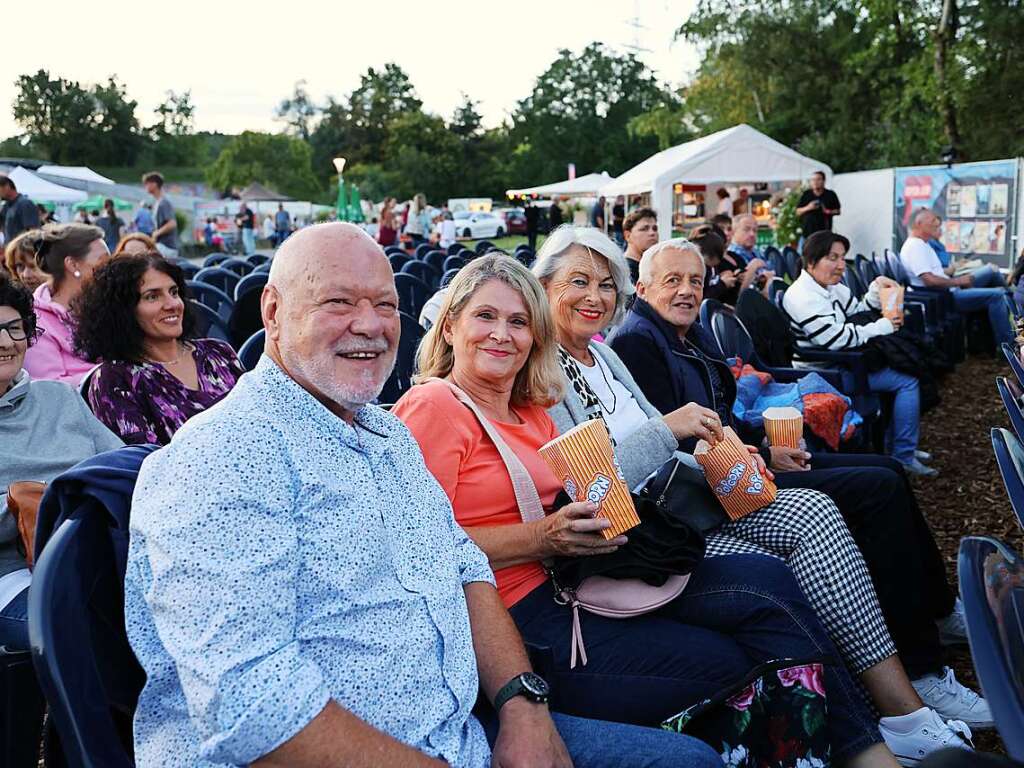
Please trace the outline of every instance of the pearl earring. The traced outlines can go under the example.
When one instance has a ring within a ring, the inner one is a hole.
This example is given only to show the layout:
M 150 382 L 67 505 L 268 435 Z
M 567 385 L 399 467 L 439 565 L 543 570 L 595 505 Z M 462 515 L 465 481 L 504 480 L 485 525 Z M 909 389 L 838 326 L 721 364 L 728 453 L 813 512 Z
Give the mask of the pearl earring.
M 73 274 L 75 278 L 79 278 L 81 277 L 81 273 L 79 270 L 75 270 L 73 273 Z

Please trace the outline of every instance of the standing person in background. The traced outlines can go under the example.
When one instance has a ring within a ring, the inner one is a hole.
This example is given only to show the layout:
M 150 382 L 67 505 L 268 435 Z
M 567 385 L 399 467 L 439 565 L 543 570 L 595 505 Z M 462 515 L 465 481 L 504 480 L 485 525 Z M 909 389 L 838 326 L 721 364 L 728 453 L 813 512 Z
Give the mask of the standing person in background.
M 623 224 L 623 233 L 626 246 L 625 253 L 632 283 L 636 283 L 639 273 L 639 265 L 643 252 L 658 242 L 658 228 L 656 212 L 652 209 L 644 207 L 633 210 L 625 218 Z
M 285 241 L 291 232 L 291 218 L 289 213 L 284 208 L 283 204 L 279 203 L 278 210 L 275 215 L 274 220 L 274 229 L 276 236 L 275 246 L 278 247 Z
M 391 197 L 386 197 L 383 203 L 378 223 L 379 227 L 377 238 L 377 242 L 383 247 L 394 245 L 397 238 L 397 234 L 396 219 L 394 209 L 396 200 Z
M 134 218 L 133 225 L 136 232 L 146 235 L 151 237 L 155 228 L 153 217 L 151 210 L 152 206 L 148 203 L 144 203 L 138 210 Z
M 821 171 L 815 171 L 811 176 L 809 189 L 805 190 L 798 201 L 796 213 L 800 220 L 803 237 L 807 238 L 813 233 L 824 230 L 831 231 L 833 217 L 839 215 L 841 211 L 840 201 L 835 192 L 825 188 L 825 174 Z
M 244 254 L 246 256 L 252 255 L 255 251 L 255 214 L 248 208 L 247 204 L 243 201 L 240 206 L 239 211 L 235 218 L 235 223 L 240 231 Z
M 177 257 L 179 245 L 179 237 L 175 212 L 172 204 L 164 195 L 164 178 L 159 172 L 149 172 L 142 177 L 143 184 L 147 192 L 152 195 L 156 203 L 154 220 L 155 228 L 150 234 L 156 242 L 158 251 L 166 258 Z
M 413 248 L 425 242 L 430 230 L 430 224 L 425 195 L 419 192 L 410 202 L 407 212 L 407 219 L 404 231 L 411 237 Z
M 554 230 L 563 223 L 564 220 L 561 208 L 557 199 L 558 198 L 552 200 L 548 213 L 549 221 L 549 232 Z
M 536 243 L 539 226 L 540 209 L 527 200 L 524 214 L 526 222 L 526 231 L 529 248 L 535 252 L 536 247 Z
M 125 225 L 124 220 L 117 216 L 113 200 L 109 198 L 104 201 L 104 215 L 96 218 L 96 225 L 103 229 L 104 236 L 104 240 L 109 251 L 113 252 L 117 247 L 122 235 Z
M 457 230 L 454 222 L 453 215 L 450 210 L 445 209 L 442 215 L 439 230 L 440 236 L 438 244 L 441 248 L 446 249 L 457 241 Z
M 732 203 L 732 213 L 733 217 L 737 217 L 743 214 L 749 213 L 749 190 L 745 188 L 740 188 L 738 192 L 738 197 Z
M 590 225 L 604 232 L 605 228 L 605 212 L 606 200 L 604 196 L 600 196 L 591 208 L 590 217 Z
M 732 200 L 728 189 L 724 187 L 720 187 L 716 192 L 719 201 L 716 210 L 716 214 L 725 215 L 731 218 L 732 210 Z
M 275 244 L 276 240 L 275 235 L 276 231 L 275 227 L 274 218 L 268 213 L 266 213 L 262 221 L 261 228 L 261 238 Z
M 5 175 L 0 173 L 0 199 L 4 203 L 0 211 L 0 220 L 2 224 L 5 243 L 9 243 L 16 237 L 23 232 L 40 226 L 40 219 L 37 207 L 28 197 L 18 192 L 15 182 Z
M 623 224 L 625 216 L 625 208 L 623 196 L 618 196 L 612 208 L 612 238 L 621 249 L 625 246 L 623 230 Z

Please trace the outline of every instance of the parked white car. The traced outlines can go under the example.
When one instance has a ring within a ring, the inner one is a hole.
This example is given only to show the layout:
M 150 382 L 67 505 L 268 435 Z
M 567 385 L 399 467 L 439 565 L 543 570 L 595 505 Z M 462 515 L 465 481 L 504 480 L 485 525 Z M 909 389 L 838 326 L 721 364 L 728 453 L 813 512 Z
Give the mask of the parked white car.
M 489 212 L 458 212 L 453 215 L 458 239 L 476 239 L 493 237 L 498 238 L 503 237 L 506 233 L 504 220 Z

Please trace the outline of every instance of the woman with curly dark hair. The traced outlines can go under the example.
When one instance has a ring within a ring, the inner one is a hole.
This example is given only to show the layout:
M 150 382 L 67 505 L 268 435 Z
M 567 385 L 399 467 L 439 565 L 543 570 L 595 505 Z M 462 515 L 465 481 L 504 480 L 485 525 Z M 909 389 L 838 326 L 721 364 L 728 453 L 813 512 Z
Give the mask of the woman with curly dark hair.
M 125 255 L 112 260 L 97 271 L 75 307 L 77 321 L 76 348 L 88 359 L 102 362 L 89 381 L 87 397 L 94 414 L 128 444 L 167 444 L 176 430 L 192 416 L 210 407 L 230 391 L 244 370 L 230 346 L 216 339 L 193 339 L 193 320 L 186 297 L 186 286 L 183 271 L 154 251 L 140 255 Z

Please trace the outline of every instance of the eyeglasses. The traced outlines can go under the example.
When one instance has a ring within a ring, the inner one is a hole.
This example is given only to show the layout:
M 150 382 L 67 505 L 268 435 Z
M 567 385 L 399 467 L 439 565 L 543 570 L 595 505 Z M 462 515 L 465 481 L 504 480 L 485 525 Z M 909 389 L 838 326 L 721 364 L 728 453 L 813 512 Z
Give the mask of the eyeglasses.
M 30 332 L 27 324 L 24 318 L 20 318 L 4 323 L 0 323 L 0 333 L 6 330 L 12 341 L 23 341 L 27 339 Z

